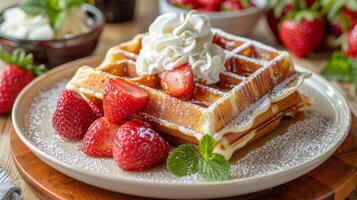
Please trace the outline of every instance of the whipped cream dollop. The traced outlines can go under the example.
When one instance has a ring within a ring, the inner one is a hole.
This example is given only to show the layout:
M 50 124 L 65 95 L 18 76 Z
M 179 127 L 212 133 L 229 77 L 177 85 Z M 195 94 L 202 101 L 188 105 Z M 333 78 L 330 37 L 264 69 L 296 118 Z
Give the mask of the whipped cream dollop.
M 187 14 L 181 14 L 181 15 L 170 13 L 159 16 L 151 25 L 149 29 L 149 33 L 143 37 L 142 44 L 142 48 L 136 63 L 136 70 L 138 74 L 142 76 L 146 75 L 159 74 L 167 70 L 171 70 L 185 63 L 189 63 L 192 67 L 196 79 L 204 79 L 206 84 L 212 84 L 219 81 L 219 74 L 225 70 L 224 64 L 226 59 L 226 55 L 223 49 L 217 45 L 212 43 L 213 36 L 210 21 L 207 15 L 201 14 L 195 11 L 191 11 Z

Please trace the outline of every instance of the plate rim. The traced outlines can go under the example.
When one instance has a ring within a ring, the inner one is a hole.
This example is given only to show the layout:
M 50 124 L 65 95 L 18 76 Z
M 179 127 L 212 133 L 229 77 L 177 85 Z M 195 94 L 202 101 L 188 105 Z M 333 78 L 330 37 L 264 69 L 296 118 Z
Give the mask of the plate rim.
M 76 173 L 92 177 L 94 176 L 99 178 L 113 181 L 119 183 L 126 183 L 140 185 L 145 185 L 149 184 L 152 186 L 165 187 L 197 187 L 217 185 L 222 185 L 241 184 L 247 182 L 259 181 L 261 179 L 266 179 L 271 178 L 280 174 L 297 171 L 307 165 L 317 163 L 321 157 L 330 153 L 332 154 L 342 143 L 346 138 L 350 129 L 352 119 L 350 110 L 346 99 L 338 88 L 316 73 L 312 72 L 311 80 L 313 79 L 333 89 L 336 94 L 341 97 L 342 105 L 338 108 L 343 109 L 342 113 L 346 113 L 347 121 L 347 125 L 345 125 L 339 129 L 343 134 L 343 138 L 336 143 L 333 147 L 325 151 L 318 156 L 300 163 L 292 166 L 282 171 L 276 171 L 266 174 L 248 177 L 231 179 L 224 181 L 216 181 L 210 182 L 206 181 L 194 182 L 158 182 L 150 180 L 134 179 L 123 176 L 122 177 L 114 176 L 108 176 L 97 173 L 93 174 L 93 172 L 87 169 L 80 169 L 69 164 L 61 162 L 61 161 L 49 155 L 45 152 L 37 148 L 37 146 L 28 141 L 22 132 L 17 122 L 18 121 L 17 117 L 19 108 L 23 97 L 33 86 L 50 76 L 54 76 L 58 72 L 65 70 L 69 68 L 73 68 L 73 65 L 94 60 L 99 60 L 103 58 L 103 56 L 90 56 L 84 58 L 66 63 L 55 68 L 38 77 L 24 88 L 20 93 L 16 99 L 13 107 L 11 116 L 14 128 L 16 133 L 24 144 L 38 157 L 46 163 L 41 157 L 43 157 L 50 161 L 70 170 Z M 298 70 L 306 71 L 307 69 L 295 63 L 295 68 Z M 329 97 L 328 99 L 329 103 L 331 100 Z M 69 176 L 75 179 L 73 176 Z M 327 158 L 331 156 L 330 154 Z

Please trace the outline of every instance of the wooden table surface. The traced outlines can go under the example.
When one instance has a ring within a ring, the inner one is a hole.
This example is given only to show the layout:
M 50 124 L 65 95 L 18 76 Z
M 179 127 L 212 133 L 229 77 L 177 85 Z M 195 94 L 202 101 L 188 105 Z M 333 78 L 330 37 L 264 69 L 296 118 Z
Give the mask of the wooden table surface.
M 157 0 L 137 0 L 136 18 L 132 21 L 119 24 L 115 24 L 107 25 L 101 37 L 101 40 L 97 49 L 96 54 L 103 55 L 109 47 L 121 42 L 128 40 L 138 33 L 146 31 L 148 26 L 157 15 L 158 11 Z M 4 169 L 15 181 L 22 189 L 22 195 L 25 200 L 29 199 L 34 200 L 38 199 L 21 177 L 17 171 L 12 159 L 10 149 L 10 140 L 9 135 L 12 125 L 10 115 L 0 116 L 0 167 Z M 261 41 L 269 45 L 275 46 L 277 45 L 270 32 L 265 22 L 265 19 L 262 18 L 248 37 Z M 318 57 L 307 59 L 300 59 L 294 58 L 295 62 L 304 66 L 316 72 L 320 71 L 320 70 L 326 61 L 327 55 L 319 55 Z M 13 4 L 17 2 L 17 0 L 0 0 L 0 9 Z M 0 64 L 0 69 L 5 65 Z

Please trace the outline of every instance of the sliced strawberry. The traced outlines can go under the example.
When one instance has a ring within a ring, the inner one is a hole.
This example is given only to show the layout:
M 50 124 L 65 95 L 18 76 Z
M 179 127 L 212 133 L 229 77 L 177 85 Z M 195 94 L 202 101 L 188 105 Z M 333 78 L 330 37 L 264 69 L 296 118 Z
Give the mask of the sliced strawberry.
M 88 99 L 88 103 L 94 113 L 97 117 L 98 118 L 103 117 L 104 115 L 103 105 L 103 101 L 99 99 L 95 98 L 90 98 L 92 99 Z
M 113 156 L 118 166 L 125 170 L 132 171 L 140 171 L 151 168 L 163 162 L 167 157 L 170 149 L 169 144 L 152 129 L 147 127 L 140 122 L 136 121 L 131 121 L 125 123 L 119 128 L 114 140 L 113 152 Z
M 106 86 L 104 93 L 103 102 L 104 114 L 107 119 L 112 123 L 120 124 L 125 118 L 130 116 L 135 113 L 144 108 L 148 100 L 148 93 L 143 89 L 138 86 L 123 79 L 119 78 L 115 79 L 111 79 Z
M 64 90 L 61 94 L 57 103 L 56 109 L 53 115 L 52 123 L 54 128 L 59 135 L 67 139 L 72 140 L 78 140 L 82 139 L 92 122 L 96 120 L 97 116 L 93 112 L 91 108 L 86 101 L 79 94 L 74 91 L 68 90 Z
M 188 96 L 192 94 L 194 86 L 193 77 L 193 73 L 191 65 L 187 64 L 184 64 L 172 70 L 168 71 L 167 71 L 162 74 L 161 85 L 165 92 L 172 96 L 179 98 L 183 98 Z
M 114 137 L 119 127 L 118 125 L 110 123 L 105 117 L 102 117 L 93 122 L 89 128 L 83 139 L 81 146 L 81 150 L 85 153 L 90 156 L 97 157 L 112 157 L 113 155 L 113 149 Z

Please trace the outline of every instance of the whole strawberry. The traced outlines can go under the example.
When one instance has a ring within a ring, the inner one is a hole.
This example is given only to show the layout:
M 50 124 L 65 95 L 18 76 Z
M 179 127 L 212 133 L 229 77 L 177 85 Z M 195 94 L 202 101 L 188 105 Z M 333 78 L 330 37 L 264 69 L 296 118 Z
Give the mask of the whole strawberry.
M 116 135 L 114 140 L 113 151 L 113 156 L 118 166 L 125 170 L 132 171 L 140 171 L 151 168 L 160 163 L 164 161 L 167 157 L 170 149 L 169 144 L 152 129 L 148 127 L 144 124 L 140 122 L 136 121 L 127 122 L 120 127 Z
M 325 24 L 323 20 L 316 13 L 304 10 L 295 13 L 291 17 L 284 20 L 283 21 L 279 30 L 279 35 L 282 42 L 286 47 L 296 55 L 300 57 L 305 57 L 309 55 L 313 51 L 320 47 L 324 40 L 326 35 Z
M 56 109 L 53 115 L 52 123 L 54 128 L 59 135 L 67 139 L 72 140 L 79 140 L 83 138 L 89 127 L 97 118 L 97 116 L 87 102 L 87 101 L 82 98 L 77 92 L 69 90 L 64 90 L 60 95 L 58 100 Z
M 113 124 L 108 121 L 105 117 L 101 117 L 92 123 L 84 137 L 81 146 L 81 150 L 85 153 L 90 156 L 99 157 L 112 157 L 113 155 L 113 148 L 114 138 L 117 131 L 119 127 L 119 125 Z
M 19 49 L 15 50 L 12 55 L 7 54 L 4 50 L 0 49 L 0 56 L 3 61 L 9 64 L 0 74 L 0 115 L 10 112 L 17 96 L 25 86 L 29 83 L 38 75 L 47 70 L 43 65 L 39 66 L 33 66 L 33 58 L 31 54 L 26 55 L 23 49 Z

